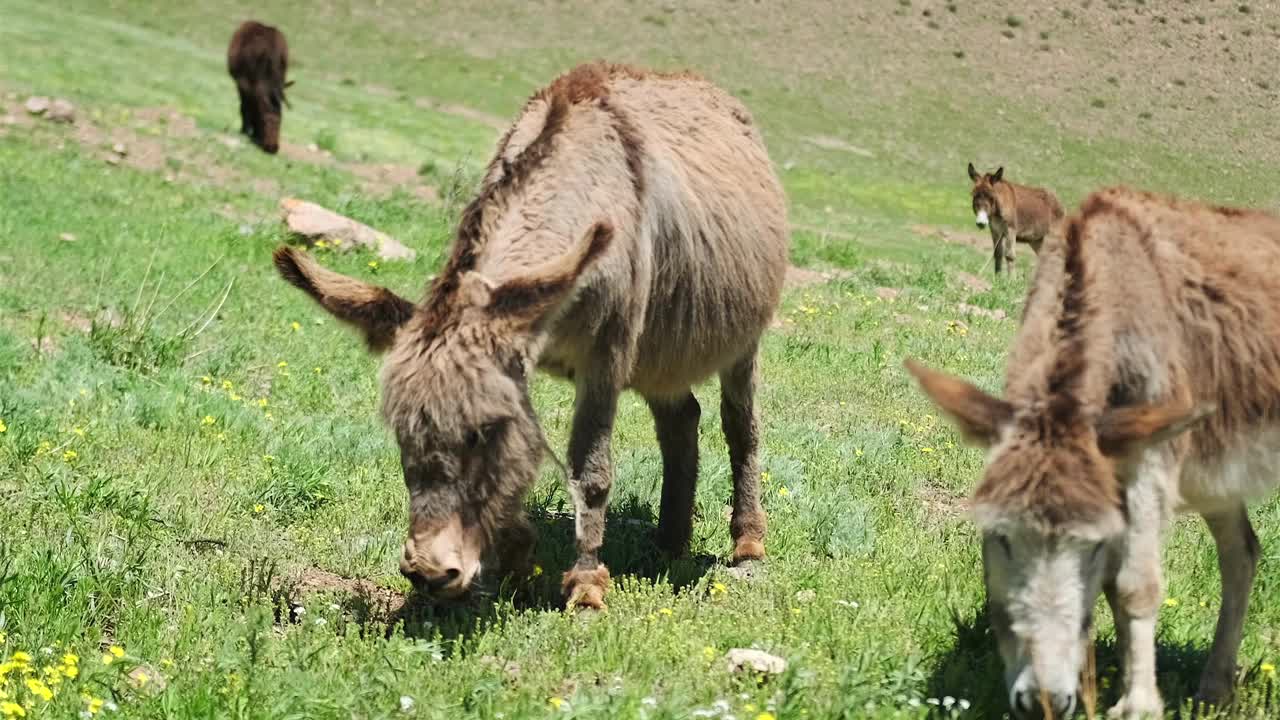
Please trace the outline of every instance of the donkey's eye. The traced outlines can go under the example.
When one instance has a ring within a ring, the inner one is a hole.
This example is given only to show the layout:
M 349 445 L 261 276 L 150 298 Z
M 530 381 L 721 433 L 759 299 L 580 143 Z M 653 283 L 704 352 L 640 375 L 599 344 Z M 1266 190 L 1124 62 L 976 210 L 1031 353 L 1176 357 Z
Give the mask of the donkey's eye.
M 1006 535 L 997 534 L 995 537 L 998 544 L 1007 557 L 1012 557 L 1012 547 L 1009 539 Z
M 471 430 L 465 436 L 464 441 L 467 449 L 472 450 L 478 449 L 484 441 L 484 435 L 478 430 Z
M 1095 563 L 1098 559 L 1105 546 L 1105 542 L 1098 542 L 1093 547 L 1090 554 L 1090 564 Z

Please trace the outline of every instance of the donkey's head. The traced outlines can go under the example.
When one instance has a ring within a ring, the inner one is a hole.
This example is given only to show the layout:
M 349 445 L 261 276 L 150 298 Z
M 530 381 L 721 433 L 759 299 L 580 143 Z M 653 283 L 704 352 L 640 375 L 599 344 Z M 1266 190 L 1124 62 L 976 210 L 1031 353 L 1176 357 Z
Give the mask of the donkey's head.
M 501 569 L 520 570 L 527 564 L 535 537 L 521 507 L 524 494 L 535 481 L 545 442 L 529 399 L 526 373 L 537 350 L 539 331 L 548 315 L 570 294 L 578 277 L 608 245 L 613 232 L 605 225 L 595 225 L 569 254 L 500 284 L 471 271 L 438 278 L 427 301 L 418 307 L 388 290 L 328 271 L 301 251 L 282 246 L 275 252 L 275 264 L 284 278 L 307 293 L 332 314 L 361 330 L 372 351 L 388 351 L 382 374 L 382 412 L 398 441 L 404 480 L 409 492 L 409 529 L 400 561 L 401 572 L 421 590 L 448 598 L 465 592 L 479 573 L 483 561 L 494 560 Z
M 994 173 L 981 174 L 976 171 L 972 163 L 968 164 L 968 175 L 974 184 L 971 190 L 972 206 L 978 228 L 985 228 L 994 220 L 1002 220 L 1003 218 L 996 194 L 996 187 L 1003 179 L 1003 167 L 998 168 Z
M 973 498 L 972 513 L 982 535 L 982 556 L 990 619 L 1004 664 L 1009 701 L 1016 717 L 1040 717 L 1047 706 L 1054 716 L 1069 717 L 1077 706 L 1096 600 L 1109 573 L 1114 573 L 1126 524 L 1124 469 L 1145 449 L 1178 435 L 1208 413 L 1182 402 L 1108 409 L 1090 420 L 1068 399 L 1051 399 L 1020 406 L 995 398 L 969 383 L 908 361 L 907 366 L 928 396 L 950 417 L 968 440 L 988 449 L 986 469 Z
M 278 152 L 280 131 L 282 121 L 283 107 L 286 102 L 283 85 L 261 82 L 256 90 L 255 97 L 261 119 L 261 137 L 255 138 L 265 152 L 272 154 Z

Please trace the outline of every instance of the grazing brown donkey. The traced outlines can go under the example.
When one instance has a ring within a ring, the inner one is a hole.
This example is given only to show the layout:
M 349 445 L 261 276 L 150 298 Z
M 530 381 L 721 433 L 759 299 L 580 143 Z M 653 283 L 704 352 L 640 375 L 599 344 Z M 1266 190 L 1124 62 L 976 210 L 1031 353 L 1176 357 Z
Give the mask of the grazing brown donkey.
M 969 438 L 989 448 L 985 473 L 975 492 L 972 512 L 981 531 L 988 598 L 1014 714 L 1038 716 L 1042 692 L 1057 715 L 1068 716 L 1075 706 L 1096 597 L 1104 591 L 1115 616 L 1126 687 L 1112 717 L 1162 716 L 1163 704 L 1156 684 L 1155 627 L 1162 600 L 1161 538 L 1176 512 L 1202 514 L 1217 545 L 1223 593 L 1214 641 L 1199 684 L 1198 699 L 1215 705 L 1231 698 L 1244 619 L 1260 551 L 1245 505 L 1280 485 L 1280 247 L 1280 218 L 1260 212 L 1212 207 L 1113 188 L 1090 196 L 1043 251 L 1009 360 L 1003 400 L 953 377 L 909 363 L 923 388 Z
M 1015 184 L 1003 179 L 1003 166 L 988 174 L 979 174 L 970 162 L 967 173 L 974 184 L 971 190 L 972 204 L 977 226 L 981 228 L 989 227 L 992 235 L 995 273 L 1000 274 L 1005 259 L 1013 266 L 1016 242 L 1027 242 L 1038 255 L 1044 239 L 1065 214 L 1057 198 L 1049 190 Z
M 755 408 L 758 339 L 772 319 L 783 283 L 789 247 L 784 198 L 758 130 L 743 105 L 714 86 L 691 75 L 664 75 L 605 63 L 577 67 L 532 97 L 498 146 L 478 194 L 463 213 L 451 257 L 418 306 L 389 291 L 322 269 L 304 253 L 282 246 L 274 257 L 281 274 L 338 317 L 362 329 L 371 349 L 388 351 L 382 374 L 383 415 L 397 435 L 412 514 L 400 569 L 420 587 L 446 597 L 461 593 L 473 582 L 486 552 L 508 571 L 525 565 L 534 535 L 522 509 L 522 497 L 535 480 L 545 442 L 529 399 L 529 375 L 536 366 L 572 380 L 577 390 L 568 456 L 576 515 L 577 562 L 562 580 L 570 604 L 600 607 L 610 574 L 598 558 L 612 478 L 610 438 L 620 392 L 630 387 L 648 400 L 664 462 L 658 541 L 667 552 L 681 553 L 691 536 L 700 408 L 689 388 L 717 372 L 721 381 L 721 419 L 730 454 L 734 487 L 732 529 L 735 562 L 763 557 L 766 520 L 759 500 L 758 429 Z
M 284 91 L 291 83 L 286 82 L 288 51 L 284 35 L 277 28 L 252 21 L 246 21 L 240 25 L 232 37 L 228 50 L 228 70 L 236 83 L 240 102 L 241 132 L 246 134 L 267 153 L 278 152 L 283 105 L 287 104 Z

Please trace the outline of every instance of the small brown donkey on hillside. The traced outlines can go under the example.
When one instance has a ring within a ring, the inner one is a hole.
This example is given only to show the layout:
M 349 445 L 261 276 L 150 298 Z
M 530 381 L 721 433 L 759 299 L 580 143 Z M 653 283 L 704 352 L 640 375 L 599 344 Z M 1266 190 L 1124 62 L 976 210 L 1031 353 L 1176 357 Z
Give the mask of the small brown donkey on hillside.
M 578 558 L 562 582 L 570 604 L 600 607 L 610 574 L 598 558 L 612 478 L 610 440 L 619 394 L 629 387 L 648 400 L 664 462 L 658 539 L 665 550 L 679 554 L 691 538 L 700 409 L 690 387 L 718 372 L 721 382 L 720 412 L 732 466 L 734 561 L 762 558 L 766 523 L 759 496 L 758 428 L 754 404 L 757 380 L 757 344 L 779 301 L 789 252 L 784 197 L 758 130 L 743 105 L 714 86 L 691 75 L 663 75 L 621 66 L 593 64 L 578 67 L 532 97 L 498 146 L 478 194 L 464 211 L 447 265 L 417 306 L 387 290 L 324 270 L 301 251 L 281 247 L 274 258 L 279 271 L 333 314 L 363 330 L 370 348 L 389 351 L 382 371 L 383 415 L 396 434 L 410 497 L 410 528 L 400 567 L 421 588 L 449 597 L 469 588 L 485 554 L 512 572 L 526 565 L 534 534 L 523 513 L 522 498 L 535 480 L 545 442 L 529 398 L 530 374 L 536 366 L 572 380 L 577 393 L 568 455 Z
M 1112 717 L 1163 716 L 1155 665 L 1156 618 L 1162 602 L 1161 537 L 1176 512 L 1196 512 L 1204 517 L 1217 546 L 1223 593 L 1214 641 L 1199 684 L 1198 699 L 1215 705 L 1231 698 L 1243 625 L 1260 550 L 1245 504 L 1272 491 L 1280 482 L 1280 220 L 1262 212 L 1211 207 L 1114 188 L 1091 195 L 1065 225 L 1064 236 L 1045 245 L 1009 360 L 1003 400 L 961 380 L 908 363 L 924 389 L 970 439 L 989 448 L 984 474 L 973 498 L 973 515 L 982 532 L 987 596 L 1014 714 L 1039 716 L 1042 694 L 1056 715 L 1068 716 L 1076 704 L 1096 597 L 1104 591 L 1116 620 L 1126 686 Z
M 284 36 L 277 28 L 252 21 L 245 21 L 234 33 L 228 49 L 228 70 L 236 83 L 240 102 L 241 132 L 247 135 L 267 153 L 277 153 L 283 107 L 287 102 L 284 92 L 290 83 L 286 82 L 288 51 Z
M 995 273 L 1000 274 L 1005 258 L 1013 266 L 1016 242 L 1028 243 L 1038 255 L 1045 237 L 1050 233 L 1054 225 L 1063 218 L 1064 212 L 1057 198 L 1049 190 L 1015 184 L 1003 179 L 1003 166 L 988 174 L 979 174 L 971 162 L 968 166 L 969 177 L 974 183 L 971 192 L 973 212 L 979 229 L 989 227 L 992 236 Z

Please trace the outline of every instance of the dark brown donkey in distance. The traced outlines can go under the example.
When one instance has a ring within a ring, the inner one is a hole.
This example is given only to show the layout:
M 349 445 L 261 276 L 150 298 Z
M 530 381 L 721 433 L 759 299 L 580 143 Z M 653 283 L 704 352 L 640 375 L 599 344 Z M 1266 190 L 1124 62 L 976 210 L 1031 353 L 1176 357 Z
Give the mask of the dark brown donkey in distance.
M 718 372 L 722 384 L 720 411 L 733 469 L 733 561 L 763 558 L 766 520 L 760 503 L 756 412 L 757 345 L 778 304 L 789 251 L 784 196 L 752 117 L 738 101 L 697 76 L 657 74 L 620 65 L 581 65 L 533 96 L 500 142 L 478 193 L 463 213 L 449 260 L 418 305 L 382 288 L 327 271 L 301 251 L 282 246 L 274 257 L 280 273 L 333 314 L 362 330 L 371 349 L 388 351 L 382 373 L 382 414 L 397 436 L 410 499 L 410 528 L 400 568 L 420 588 L 448 598 L 467 590 L 487 558 L 508 572 L 526 568 L 534 535 L 521 501 L 534 481 L 546 443 L 529 399 L 530 373 L 537 367 L 571 380 L 577 392 L 568 455 L 578 559 L 562 580 L 570 605 L 601 607 L 610 575 L 599 559 L 612 476 L 610 440 L 619 394 L 629 387 L 648 400 L 664 462 L 658 541 L 671 554 L 682 552 L 691 536 L 700 407 L 689 388 Z
M 1016 242 L 1028 243 L 1038 255 L 1044 239 L 1064 216 L 1064 211 L 1054 194 L 1046 189 L 1020 185 L 1004 180 L 1002 166 L 993 173 L 979 174 L 971 162 L 968 166 L 968 175 L 974 184 L 971 190 L 972 206 L 978 228 L 990 228 L 993 242 L 994 271 L 998 274 L 1002 271 L 1003 262 L 1006 258 L 1012 268 Z
M 982 556 L 991 617 L 1015 717 L 1069 716 L 1077 706 L 1096 599 L 1104 592 L 1112 610 L 1126 687 L 1110 716 L 1128 719 L 1165 716 L 1156 680 L 1156 622 L 1164 595 L 1160 543 L 1176 512 L 1195 512 L 1203 517 L 1216 544 L 1223 594 L 1213 641 L 1199 684 L 1198 699 L 1216 705 L 1231 699 L 1246 610 L 1261 550 L 1246 511 L 1246 502 L 1267 496 L 1280 482 L 1280 218 L 1261 212 L 1212 207 L 1125 190 L 1108 190 L 1091 195 L 1064 226 L 1064 237 L 1045 244 L 1008 362 L 1003 398 L 995 397 L 962 380 L 911 364 L 923 388 L 970 439 L 988 448 L 986 469 L 973 497 L 973 515 L 983 535 Z
M 240 102 L 241 132 L 247 135 L 267 153 L 277 153 L 283 108 L 287 102 L 284 91 L 291 83 L 286 82 L 288 51 L 284 35 L 277 28 L 254 21 L 245 21 L 234 33 L 228 49 L 228 70 L 236 83 Z

